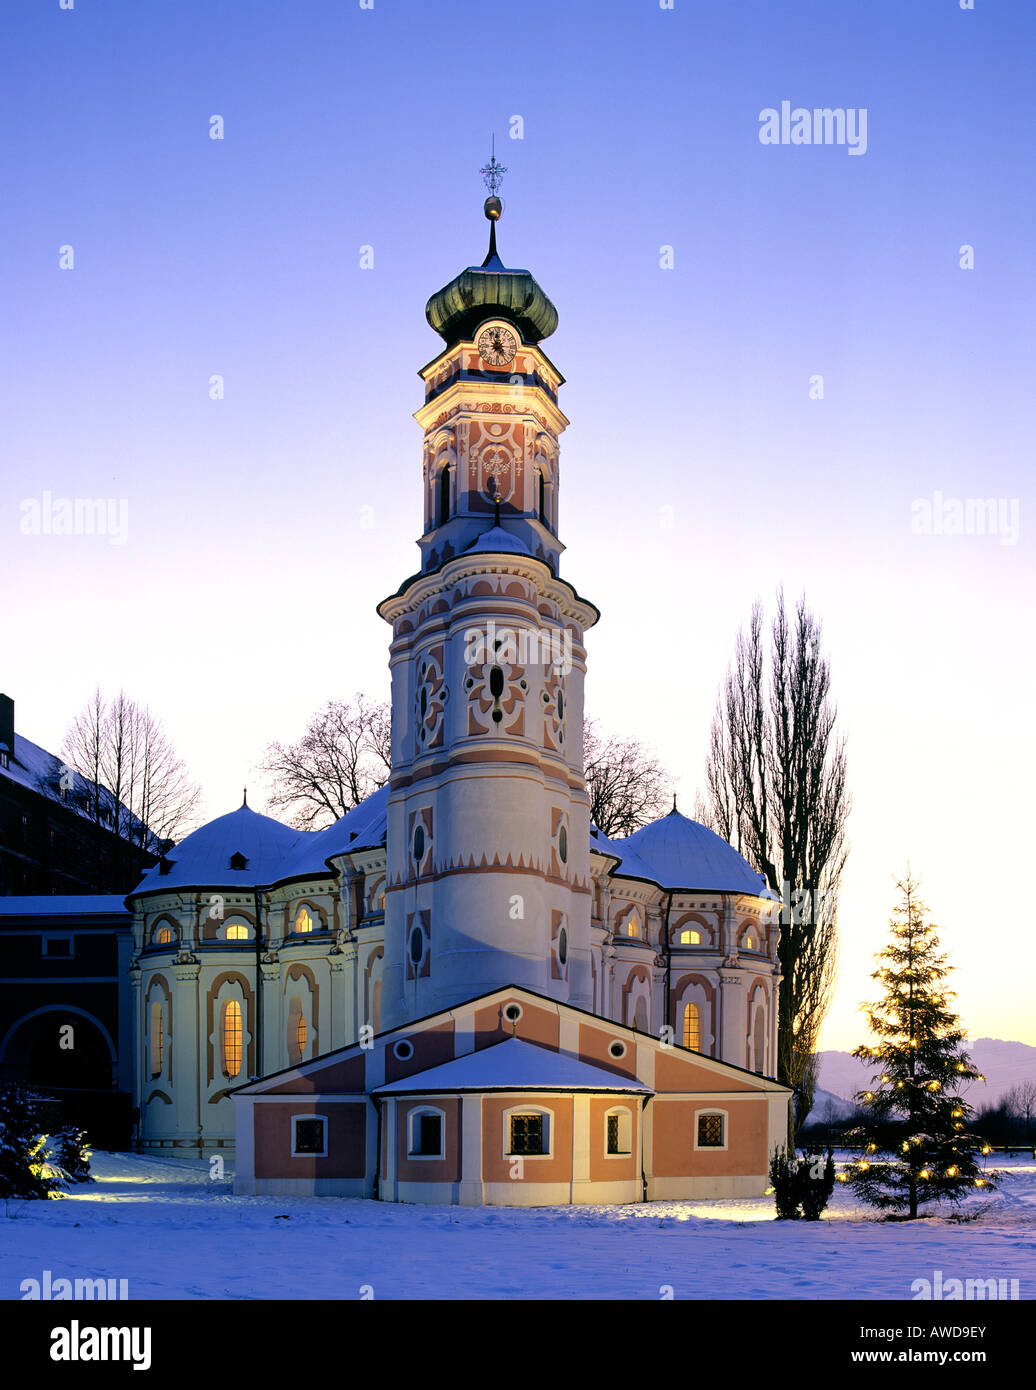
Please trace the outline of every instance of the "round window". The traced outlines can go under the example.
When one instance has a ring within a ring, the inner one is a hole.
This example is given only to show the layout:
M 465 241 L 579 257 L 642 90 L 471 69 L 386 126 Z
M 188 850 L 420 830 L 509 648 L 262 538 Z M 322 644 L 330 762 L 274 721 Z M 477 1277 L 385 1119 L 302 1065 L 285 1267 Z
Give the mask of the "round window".
M 425 849 L 425 832 L 422 825 L 418 824 L 414 832 L 413 847 L 414 858 L 419 864 L 424 855 Z
M 393 1053 L 396 1058 L 404 1061 L 409 1059 L 413 1056 L 414 1050 L 413 1046 L 408 1040 L 398 1040 L 393 1047 Z
M 609 1052 L 612 1057 L 617 1059 L 625 1056 L 627 1050 L 626 1043 L 616 1040 L 609 1045 Z
M 558 835 L 558 847 L 559 857 L 562 863 L 567 863 L 568 843 L 567 829 L 563 824 Z
M 415 927 L 411 935 L 410 944 L 410 955 L 412 960 L 415 964 L 419 963 L 423 955 L 423 935 L 419 927 Z
M 509 1003 L 504 1010 L 504 1015 L 507 1020 L 511 1022 L 516 1022 L 521 1018 L 522 1014 L 521 1006 L 515 1003 Z
M 563 965 L 567 962 L 568 941 L 566 928 L 562 927 L 559 934 L 557 951 L 559 963 Z

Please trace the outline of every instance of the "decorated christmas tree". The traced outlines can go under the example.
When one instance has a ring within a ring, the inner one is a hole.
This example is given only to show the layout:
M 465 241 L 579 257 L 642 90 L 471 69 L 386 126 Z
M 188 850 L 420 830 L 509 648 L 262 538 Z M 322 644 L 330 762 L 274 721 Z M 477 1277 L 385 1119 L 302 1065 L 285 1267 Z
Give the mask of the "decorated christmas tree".
M 958 1203 L 971 1192 L 996 1188 L 1000 1174 L 982 1169 L 981 1156 L 991 1151 L 982 1139 L 968 1131 L 971 1108 L 959 1093 L 966 1082 L 982 1079 L 963 1046 L 966 1037 L 949 1005 L 954 996 L 943 985 L 949 971 L 933 925 L 925 921 L 926 909 L 909 874 L 896 883 L 903 897 L 892 918 L 890 944 L 876 957 L 880 967 L 871 977 L 881 982 L 884 993 L 879 1003 L 864 1006 L 876 1045 L 856 1048 L 853 1055 L 873 1065 L 872 1088 L 857 1095 L 856 1100 L 869 1115 L 865 1123 L 846 1137 L 863 1143 L 863 1155 L 841 1174 L 870 1205 L 915 1219 L 921 1206 L 940 1201 Z

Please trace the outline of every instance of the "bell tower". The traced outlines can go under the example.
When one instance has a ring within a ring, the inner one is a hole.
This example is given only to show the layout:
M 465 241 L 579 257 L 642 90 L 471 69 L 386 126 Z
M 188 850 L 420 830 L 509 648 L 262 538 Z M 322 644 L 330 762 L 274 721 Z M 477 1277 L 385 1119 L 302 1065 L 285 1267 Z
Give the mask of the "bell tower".
M 558 438 L 568 422 L 557 404 L 563 378 L 539 345 L 557 326 L 557 312 L 529 271 L 506 268 L 495 246 L 503 169 L 493 157 L 482 173 L 490 193 L 483 208 L 490 223 L 489 253 L 482 265 L 468 267 L 429 300 L 425 315 L 445 346 L 421 372 L 426 397 L 415 417 L 423 431 L 424 530 L 420 539 L 421 569 L 377 609 L 391 625 L 392 763 L 388 808 L 386 919 L 381 1028 L 392 1027 L 512 982 L 588 1009 L 591 1005 L 589 811 L 582 769 L 584 634 L 600 614 L 558 575 Z

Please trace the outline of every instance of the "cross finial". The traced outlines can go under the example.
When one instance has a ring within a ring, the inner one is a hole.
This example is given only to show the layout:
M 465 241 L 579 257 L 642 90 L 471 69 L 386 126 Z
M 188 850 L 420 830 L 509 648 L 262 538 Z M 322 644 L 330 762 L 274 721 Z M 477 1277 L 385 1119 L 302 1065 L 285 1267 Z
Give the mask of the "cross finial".
M 497 195 L 503 176 L 507 171 L 506 167 L 498 163 L 495 158 L 495 134 L 492 138 L 491 161 L 480 169 L 480 173 L 489 192 L 493 198 Z

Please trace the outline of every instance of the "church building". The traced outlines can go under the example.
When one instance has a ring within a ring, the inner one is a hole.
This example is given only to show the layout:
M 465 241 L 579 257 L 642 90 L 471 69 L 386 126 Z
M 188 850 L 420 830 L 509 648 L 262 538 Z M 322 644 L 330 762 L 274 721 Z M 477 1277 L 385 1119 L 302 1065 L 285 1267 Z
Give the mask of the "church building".
M 506 268 L 496 250 L 498 164 L 487 166 L 490 253 L 431 297 L 425 313 L 443 346 L 421 372 L 424 384 L 420 568 L 377 608 L 390 630 L 392 765 L 389 783 L 324 831 L 302 833 L 244 806 L 185 837 L 131 893 L 140 1148 L 235 1155 L 235 1192 L 341 1194 L 414 1202 L 542 1204 L 753 1195 L 765 1190 L 770 1153 L 785 1140 L 788 1090 L 775 1082 L 778 920 L 765 881 L 729 844 L 676 810 L 622 840 L 609 840 L 591 824 L 582 757 L 586 633 L 600 614 L 560 573 L 559 504 L 562 376 L 541 345 L 557 326 L 557 310 L 529 271 Z

